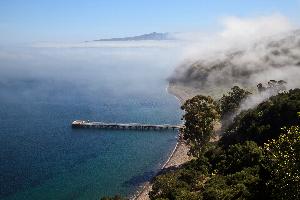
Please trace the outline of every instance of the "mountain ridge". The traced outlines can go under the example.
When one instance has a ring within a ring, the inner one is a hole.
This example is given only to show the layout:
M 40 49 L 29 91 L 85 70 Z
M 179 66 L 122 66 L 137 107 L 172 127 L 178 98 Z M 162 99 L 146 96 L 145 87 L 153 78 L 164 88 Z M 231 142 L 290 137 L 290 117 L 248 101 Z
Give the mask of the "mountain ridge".
M 98 39 L 90 41 L 85 41 L 88 42 L 96 42 L 103 41 L 101 42 L 110 41 L 135 41 L 152 40 L 160 40 L 158 41 L 165 40 L 171 40 L 175 39 L 171 37 L 169 33 L 163 33 L 151 32 L 153 33 L 144 34 L 136 36 L 123 37 L 115 38 L 108 38 Z

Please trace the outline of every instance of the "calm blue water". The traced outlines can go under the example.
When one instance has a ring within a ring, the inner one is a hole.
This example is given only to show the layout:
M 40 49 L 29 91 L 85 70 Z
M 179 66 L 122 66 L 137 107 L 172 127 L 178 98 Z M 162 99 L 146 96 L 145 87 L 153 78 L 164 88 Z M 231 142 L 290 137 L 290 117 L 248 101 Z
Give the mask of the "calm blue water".
M 75 130 L 70 127 L 70 123 L 76 119 L 86 119 L 99 121 L 114 122 L 174 123 L 179 123 L 181 114 L 177 100 L 166 93 L 166 79 L 175 64 L 174 54 L 164 49 L 40 49 L 22 48 L 9 50 L 0 48 L 0 195 L 0 199 L 98 199 L 103 196 L 116 194 L 127 195 L 132 195 L 140 184 L 150 179 L 161 166 L 175 146 L 177 132 L 106 131 L 102 130 Z

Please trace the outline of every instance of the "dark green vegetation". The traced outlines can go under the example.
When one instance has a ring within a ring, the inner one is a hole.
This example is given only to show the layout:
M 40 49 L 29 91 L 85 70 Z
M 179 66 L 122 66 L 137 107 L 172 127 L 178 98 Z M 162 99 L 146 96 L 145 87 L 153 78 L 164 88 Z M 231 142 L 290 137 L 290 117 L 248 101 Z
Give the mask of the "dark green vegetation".
M 223 119 L 235 113 L 239 107 L 241 102 L 247 97 L 251 94 L 251 93 L 237 86 L 234 86 L 228 94 L 224 94 L 220 100 L 219 101 L 220 106 L 220 110 L 222 118 Z
M 300 100 L 299 102 L 300 94 L 300 89 L 296 89 L 286 93 L 281 93 L 275 96 L 273 96 L 266 101 L 258 105 L 256 108 L 250 109 L 239 114 L 235 119 L 233 123 L 229 126 L 221 140 L 221 143 L 227 146 L 234 143 L 244 142 L 248 140 L 252 140 L 261 145 L 271 139 L 276 138 L 281 134 L 281 128 L 285 126 L 290 126 L 300 124 L 300 119 L 297 115 L 297 113 L 300 109 Z
M 214 142 L 208 141 L 213 133 L 213 123 L 226 113 L 233 113 L 239 107 L 240 103 L 249 93 L 235 86 L 230 93 L 226 95 L 217 104 L 211 97 L 197 96 L 187 101 L 182 107 L 185 112 L 184 118 L 186 127 L 182 130 L 185 140 L 192 145 L 191 152 L 195 159 L 178 168 L 156 177 L 153 184 L 153 190 L 150 194 L 151 199 L 168 200 L 193 200 L 244 199 L 294 199 L 300 199 L 300 120 L 299 116 L 300 106 L 300 89 L 291 90 L 272 97 L 252 109 L 243 112 L 236 116 L 231 124 L 226 130 L 220 141 Z
M 181 108 L 186 111 L 183 117 L 185 121 L 185 127 L 181 130 L 184 138 L 190 146 L 190 151 L 194 156 L 198 157 L 201 149 L 200 147 L 208 143 L 213 133 L 214 126 L 213 122 L 219 119 L 219 107 L 215 101 L 210 97 L 203 96 L 199 95 L 191 99 L 186 102 Z
M 222 129 L 223 129 L 227 128 L 230 124 L 232 120 L 234 115 L 238 110 L 242 101 L 246 99 L 251 93 L 237 86 L 235 86 L 227 93 L 229 94 L 224 94 L 220 100 L 218 102 L 220 109 L 221 118 L 222 122 Z

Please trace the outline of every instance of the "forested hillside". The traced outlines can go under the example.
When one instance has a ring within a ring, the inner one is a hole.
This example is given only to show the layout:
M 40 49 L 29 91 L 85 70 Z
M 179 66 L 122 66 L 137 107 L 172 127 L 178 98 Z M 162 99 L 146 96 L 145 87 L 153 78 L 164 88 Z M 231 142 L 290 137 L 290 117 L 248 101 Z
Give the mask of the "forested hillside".
M 285 92 L 281 92 L 277 95 L 271 97 L 254 108 L 241 112 L 235 116 L 228 127 L 228 120 L 221 130 L 222 137 L 219 141 L 213 142 L 209 139 L 214 135 L 213 126 L 216 121 L 224 121 L 228 114 L 236 113 L 238 107 L 250 93 L 238 87 L 234 87 L 230 93 L 224 95 L 219 101 L 215 101 L 211 97 L 198 95 L 188 101 L 181 107 L 184 111 L 185 128 L 182 129 L 184 139 L 191 147 L 190 153 L 194 156 L 193 160 L 178 168 L 158 176 L 154 179 L 153 190 L 150 194 L 151 200 L 195 199 L 206 200 L 229 199 L 300 199 L 300 93 L 300 89 L 296 89 Z

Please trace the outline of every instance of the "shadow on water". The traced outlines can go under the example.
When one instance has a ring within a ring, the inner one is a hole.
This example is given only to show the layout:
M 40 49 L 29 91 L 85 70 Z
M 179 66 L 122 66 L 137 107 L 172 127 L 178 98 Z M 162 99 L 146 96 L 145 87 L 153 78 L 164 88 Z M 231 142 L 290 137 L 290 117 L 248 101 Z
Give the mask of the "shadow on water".
M 85 192 L 89 190 L 92 186 L 91 184 L 87 184 L 79 187 L 76 187 L 75 189 L 70 192 L 66 194 L 65 198 L 61 199 L 64 200 L 72 200 L 79 199 L 82 195 Z
M 145 173 L 135 176 L 134 176 L 128 180 L 123 183 L 122 186 L 129 187 L 127 186 L 132 186 L 136 187 L 139 186 L 144 183 L 152 179 L 157 173 L 158 172 L 153 171 L 149 171 L 147 172 L 143 172 Z
M 128 180 L 123 183 L 122 186 L 126 187 L 130 187 L 131 186 L 136 187 L 140 186 L 150 180 L 151 183 L 155 177 L 161 175 L 165 174 L 169 172 L 174 171 L 183 167 L 183 165 L 178 165 L 180 166 L 174 166 L 166 168 L 156 171 L 151 171 L 145 172 L 142 174 L 135 176 L 132 177 Z

